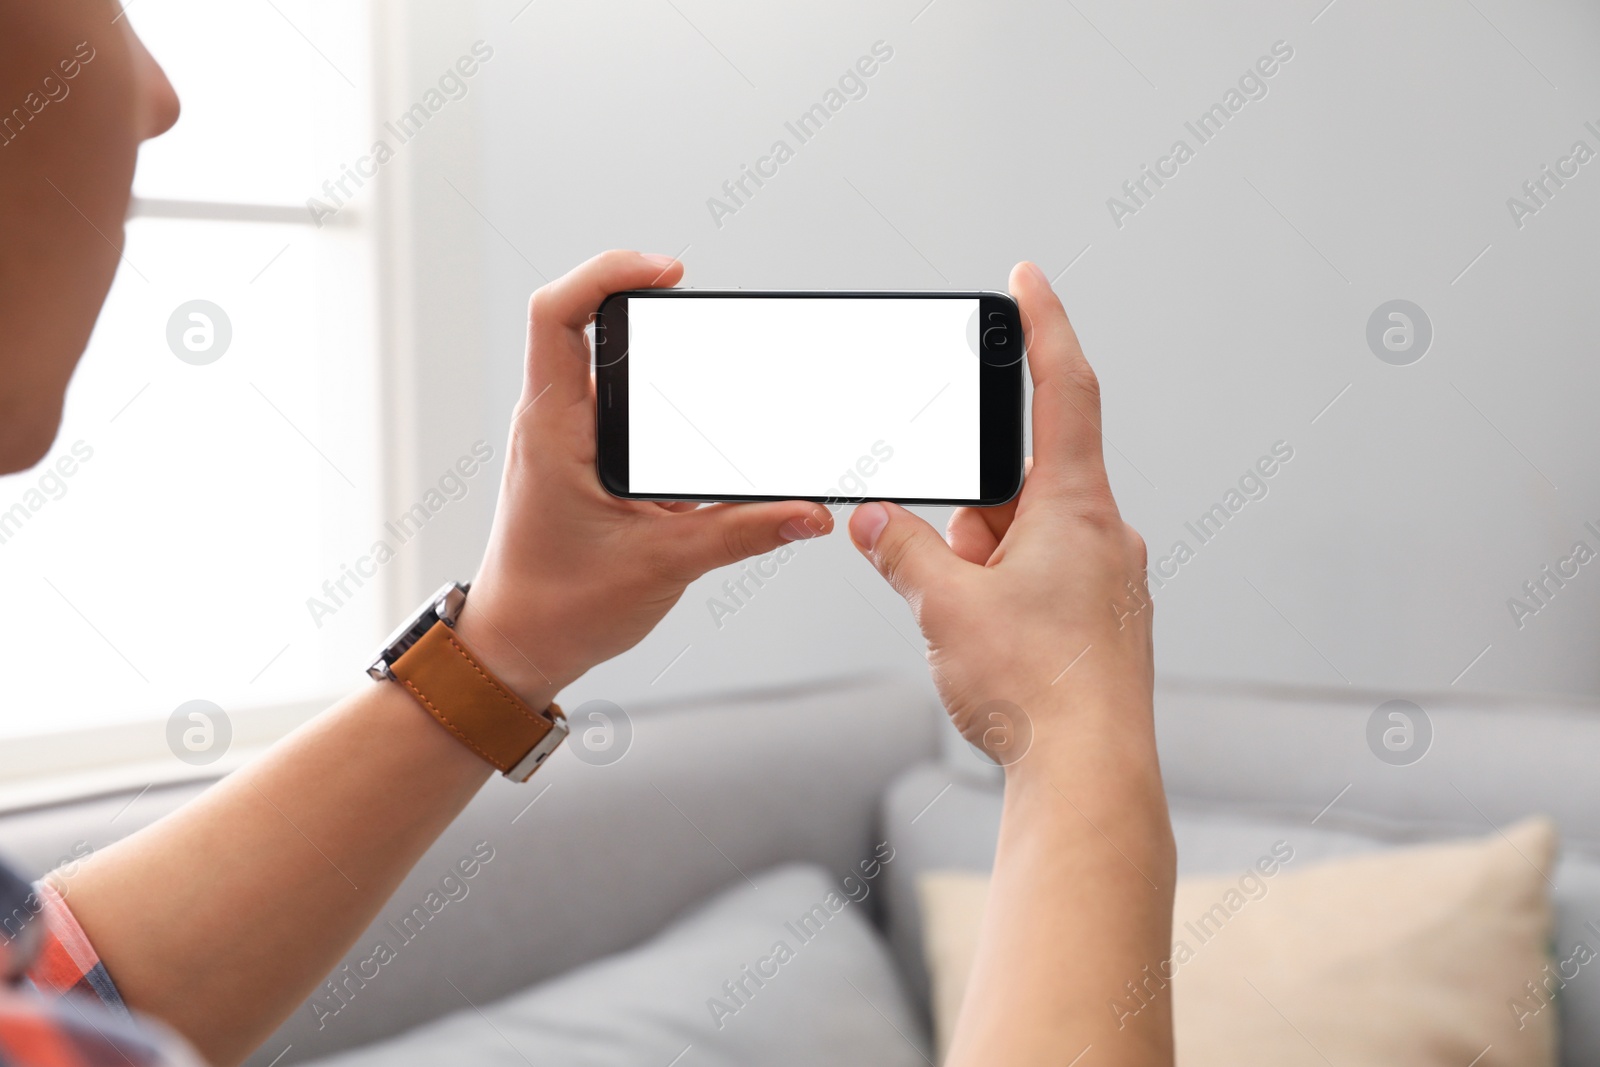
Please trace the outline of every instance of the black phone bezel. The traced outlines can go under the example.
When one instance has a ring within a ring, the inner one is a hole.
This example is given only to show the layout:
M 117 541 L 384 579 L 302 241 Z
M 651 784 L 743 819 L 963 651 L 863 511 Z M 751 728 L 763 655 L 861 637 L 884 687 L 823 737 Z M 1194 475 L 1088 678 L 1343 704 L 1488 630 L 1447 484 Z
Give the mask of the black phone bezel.
M 593 319 L 593 364 L 596 392 L 597 472 L 601 484 L 610 494 L 625 499 L 747 502 L 799 499 L 830 503 L 860 499 L 888 500 L 905 505 L 994 507 L 1011 501 L 1021 489 L 1023 473 L 1024 342 L 1020 313 L 1013 298 L 998 291 L 777 291 L 663 288 L 621 291 L 605 298 Z M 841 497 L 734 494 L 721 495 L 638 493 L 629 490 L 629 446 L 628 305 L 632 299 L 695 299 L 699 298 L 862 299 L 978 299 L 979 307 L 980 494 L 979 498 Z

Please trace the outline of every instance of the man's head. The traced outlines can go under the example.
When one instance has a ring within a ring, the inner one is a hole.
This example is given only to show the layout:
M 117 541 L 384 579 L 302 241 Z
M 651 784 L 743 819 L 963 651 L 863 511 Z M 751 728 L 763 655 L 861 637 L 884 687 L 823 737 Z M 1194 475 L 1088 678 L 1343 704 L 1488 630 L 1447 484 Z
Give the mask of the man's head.
M 66 386 L 86 345 L 119 262 L 134 166 L 140 142 L 168 130 L 178 117 L 178 99 L 163 73 L 133 32 L 115 0 L 0 0 L 0 474 L 25 469 L 46 454 L 58 429 Z

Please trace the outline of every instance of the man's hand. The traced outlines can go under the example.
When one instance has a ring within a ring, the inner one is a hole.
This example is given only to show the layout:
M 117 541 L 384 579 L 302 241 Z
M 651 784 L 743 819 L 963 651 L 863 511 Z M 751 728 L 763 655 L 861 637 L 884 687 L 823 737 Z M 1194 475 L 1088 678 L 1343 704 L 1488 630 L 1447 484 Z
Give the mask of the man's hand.
M 190 1039 L 212 1064 L 238 1063 L 304 1001 L 369 925 L 411 868 L 484 785 L 491 766 L 440 726 L 398 684 L 368 684 L 182 809 L 91 857 L 61 888 L 130 1007 L 166 1021 Z M 595 416 L 584 328 L 605 295 L 617 290 L 675 283 L 682 267 L 669 258 L 613 251 L 586 264 L 533 296 L 525 387 L 513 419 L 502 491 L 490 545 L 458 625 L 474 654 L 533 706 L 541 707 L 585 669 L 636 644 L 679 597 L 688 581 L 713 568 L 831 528 L 828 509 L 805 501 L 698 508 L 614 499 L 601 490 L 595 468 Z M 229 946 L 231 967 L 210 967 L 218 945 Z M 256 937 L 259 928 L 287 932 L 284 936 Z
M 968 740 L 983 747 L 991 722 L 982 709 L 995 700 L 1019 706 L 1035 730 L 1049 732 L 1066 695 L 1098 684 L 1150 687 L 1152 609 L 1145 587 L 1146 549 L 1138 534 L 1122 521 L 1108 483 L 1102 455 L 1098 385 L 1063 308 L 1037 266 L 1021 264 L 1009 281 L 1029 330 L 1027 353 L 1033 381 L 1033 457 L 1021 495 L 1006 507 L 958 509 L 950 522 L 948 544 L 930 525 L 897 505 L 872 503 L 857 508 L 850 521 L 851 538 L 911 606 L 929 644 L 929 660 L 945 706 Z
M 1152 701 L 1151 604 L 1145 587 L 1145 545 L 1120 518 L 1103 468 L 1098 387 L 1064 311 L 1038 268 L 1024 263 L 1012 272 L 1011 285 L 1030 331 L 1028 356 L 1034 383 L 1034 458 L 1019 498 L 1008 508 L 959 510 L 951 520 L 948 545 L 927 523 L 893 505 L 864 504 L 850 518 L 852 539 L 911 605 L 930 646 L 929 659 L 947 709 L 965 737 L 1007 766 L 1006 794 L 990 889 L 974 964 L 945 1062 L 950 1067 L 1003 1063 L 1010 1067 L 1059 1066 L 1092 1046 L 1094 1062 L 1110 1067 L 1159 1067 L 1173 1063 L 1170 996 L 1158 995 L 1127 1024 L 1105 1008 L 1170 953 L 1176 858 L 1157 762 Z
M 489 546 L 459 624 L 464 639 L 497 675 L 537 708 L 591 667 L 632 647 L 648 633 L 680 597 L 688 583 L 712 569 L 775 550 L 784 543 L 830 532 L 833 518 L 826 506 L 800 501 L 699 506 L 624 500 L 611 496 L 600 486 L 596 471 L 595 402 L 587 327 L 604 297 L 620 290 L 674 285 L 682 276 L 682 265 L 669 257 L 611 250 L 538 290 L 531 299 L 524 389 L 513 418 L 504 478 Z

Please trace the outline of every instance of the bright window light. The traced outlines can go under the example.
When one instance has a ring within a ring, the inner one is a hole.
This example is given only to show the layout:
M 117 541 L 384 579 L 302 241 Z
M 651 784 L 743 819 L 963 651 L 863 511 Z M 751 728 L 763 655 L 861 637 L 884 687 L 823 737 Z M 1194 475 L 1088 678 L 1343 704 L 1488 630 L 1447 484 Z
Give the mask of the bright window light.
M 132 0 L 126 13 L 179 90 L 184 112 L 178 128 L 142 151 L 123 264 L 69 395 L 64 425 L 52 454 L 34 470 L 0 479 L 0 566 L 14 609 L 0 614 L 0 642 L 8 651 L 0 708 L 0 739 L 165 718 L 184 701 L 206 699 L 231 712 L 325 697 L 355 685 L 381 627 L 383 574 L 348 589 L 334 613 L 314 620 L 306 603 L 372 542 L 381 528 L 372 268 L 364 203 L 324 228 L 313 225 L 305 201 L 370 139 L 370 31 L 358 4 L 320 5 L 304 0 L 217 4 L 194 0 Z

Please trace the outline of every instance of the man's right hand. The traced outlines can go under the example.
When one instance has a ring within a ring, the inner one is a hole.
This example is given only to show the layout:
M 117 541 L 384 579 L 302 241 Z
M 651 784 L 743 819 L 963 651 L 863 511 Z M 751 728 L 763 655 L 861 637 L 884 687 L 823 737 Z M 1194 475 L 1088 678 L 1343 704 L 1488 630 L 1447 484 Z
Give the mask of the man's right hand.
M 945 1062 L 949 1067 L 1060 1065 L 1092 1047 L 1094 1062 L 1109 1067 L 1171 1067 L 1173 1052 L 1170 996 L 1158 996 L 1127 1025 L 1105 1006 L 1170 953 L 1176 855 L 1158 767 L 1154 730 L 1151 619 L 1142 540 L 1120 518 L 1103 466 L 1098 387 L 1064 311 L 1037 267 L 1023 263 L 1012 272 L 1011 288 L 1024 314 L 1033 382 L 1034 460 L 1019 498 L 1006 508 L 959 510 L 951 521 L 948 544 L 925 522 L 893 504 L 863 504 L 850 519 L 851 538 L 911 605 L 929 644 L 929 660 L 946 706 L 963 735 L 1006 767 L 1005 801 L 978 946 Z
M 1140 536 L 1122 521 L 1108 483 L 1102 452 L 1098 385 L 1065 312 L 1041 271 L 1029 262 L 1014 267 L 1009 286 L 1023 313 L 1032 381 L 1034 453 L 1020 497 L 1002 508 L 959 508 L 950 522 L 948 544 L 930 524 L 895 504 L 869 503 L 856 508 L 848 526 L 854 543 L 910 605 L 929 644 L 928 659 L 947 711 L 969 741 L 983 747 L 993 724 L 984 707 L 997 700 L 1018 706 L 1037 736 L 1053 735 L 1076 695 L 1097 695 L 1107 689 L 1148 709 L 1152 682 L 1151 605 L 1145 585 L 1146 552 Z

